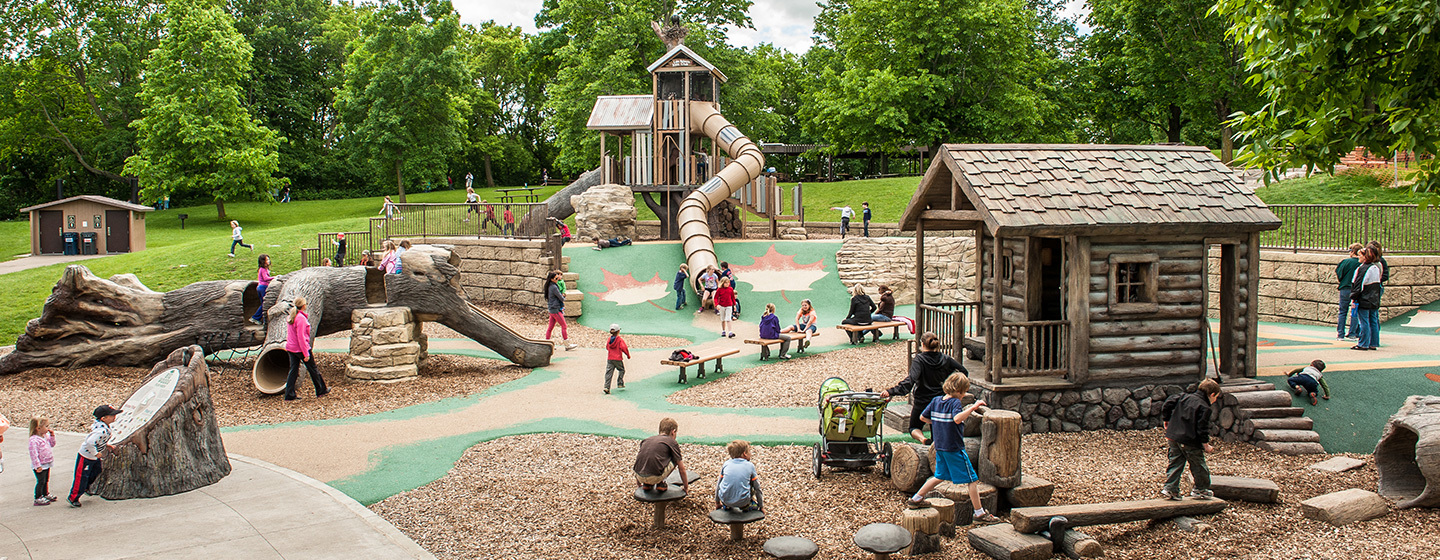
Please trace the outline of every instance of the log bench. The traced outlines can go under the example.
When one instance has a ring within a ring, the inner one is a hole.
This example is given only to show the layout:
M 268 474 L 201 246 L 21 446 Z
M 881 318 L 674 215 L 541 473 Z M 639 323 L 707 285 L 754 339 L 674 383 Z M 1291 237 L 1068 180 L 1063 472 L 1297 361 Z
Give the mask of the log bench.
M 836 328 L 847 332 L 851 344 L 856 345 L 863 340 L 864 334 L 870 331 L 888 328 L 893 328 L 892 339 L 899 340 L 899 328 L 907 324 L 900 321 L 886 321 L 884 322 L 876 322 L 866 325 L 853 325 L 845 324 L 837 325 Z
M 1187 498 L 1177 501 L 1164 499 L 1038 507 L 1016 508 L 1011 511 L 1010 520 L 1016 531 L 1023 533 L 1035 533 L 1047 529 L 1050 517 L 1065 516 L 1069 522 L 1067 527 L 1120 523 L 1143 520 L 1214 514 L 1226 509 L 1228 502 L 1218 499 L 1200 499 Z
M 710 520 L 717 524 L 726 525 L 730 528 L 730 541 L 741 541 L 744 537 L 744 525 L 764 519 L 764 513 L 759 510 L 734 511 L 728 508 L 713 509 L 709 514 Z
M 769 346 L 779 344 L 783 342 L 781 339 L 746 339 L 743 343 L 758 345 L 760 346 L 760 361 L 768 360 L 770 356 Z M 803 334 L 797 333 L 785 333 L 791 337 L 791 341 L 794 346 L 794 352 L 799 353 L 804 353 L 806 348 L 809 344 L 809 339 L 815 335 L 807 332 Z
M 711 355 L 699 357 L 693 360 L 684 361 L 680 361 L 665 359 L 660 361 L 661 365 L 679 366 L 679 377 L 678 382 L 682 384 L 687 383 L 687 377 L 686 368 L 692 366 L 698 366 L 697 378 L 702 379 L 706 378 L 705 368 L 704 363 L 710 361 L 714 360 L 714 371 L 718 374 L 723 372 L 723 357 L 733 355 L 739 353 L 739 349 L 728 349 Z

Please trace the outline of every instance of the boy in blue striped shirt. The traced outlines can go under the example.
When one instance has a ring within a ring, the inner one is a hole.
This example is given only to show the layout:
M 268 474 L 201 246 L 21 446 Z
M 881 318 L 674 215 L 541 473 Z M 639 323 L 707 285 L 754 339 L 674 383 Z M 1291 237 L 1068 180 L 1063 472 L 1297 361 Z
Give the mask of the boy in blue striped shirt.
M 968 391 L 970 383 L 967 374 L 956 372 L 947 377 L 942 387 L 945 394 L 934 398 L 921 413 L 921 420 L 931 425 L 932 438 L 936 451 L 934 476 L 928 479 L 915 495 L 905 502 L 908 507 L 917 509 L 931 506 L 924 497 L 943 481 L 948 481 L 954 484 L 967 484 L 973 510 L 973 522 L 986 524 L 1000 522 L 998 518 L 985 511 L 981 503 L 978 488 L 978 477 L 966 452 L 963 437 L 963 422 L 978 408 L 986 403 L 981 399 L 968 406 L 962 404 L 962 399 Z

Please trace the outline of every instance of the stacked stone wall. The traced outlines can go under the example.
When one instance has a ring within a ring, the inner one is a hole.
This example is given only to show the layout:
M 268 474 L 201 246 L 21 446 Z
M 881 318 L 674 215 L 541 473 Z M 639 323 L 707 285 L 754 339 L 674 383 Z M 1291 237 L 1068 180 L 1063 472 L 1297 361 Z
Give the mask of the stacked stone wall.
M 1073 432 L 1107 429 L 1125 430 L 1134 429 L 1141 430 L 1162 426 L 1161 413 L 1165 399 L 1180 392 L 1196 390 L 1194 383 L 1186 387 L 1171 384 L 1167 385 L 1147 385 L 1131 388 L 1097 388 L 1005 393 L 998 393 L 978 387 L 971 391 L 995 408 L 1016 411 L 1022 416 L 1022 433 Z
M 549 269 L 549 258 L 545 256 L 542 240 L 489 238 L 448 238 L 430 241 L 434 243 L 452 245 L 456 254 L 460 257 L 460 282 L 470 300 L 478 302 L 509 303 L 534 308 L 545 309 L 544 278 Z
M 1258 309 L 1259 321 L 1322 325 L 1335 325 L 1338 310 L 1338 284 L 1335 272 L 1336 265 L 1346 256 L 1338 254 L 1293 253 L 1280 251 L 1261 251 Z M 1440 299 L 1440 256 L 1392 255 L 1385 258 L 1391 268 L 1389 280 L 1386 284 L 1379 315 L 1383 322 Z M 1218 317 L 1219 276 L 1218 249 L 1213 249 L 1209 261 L 1210 317 Z
M 416 378 L 419 369 L 428 357 L 428 339 L 422 330 L 423 323 L 414 319 L 410 309 L 402 307 L 356 309 L 352 313 L 352 327 L 349 358 L 347 362 L 346 375 L 353 379 L 371 381 L 396 381 Z
M 877 285 L 884 284 L 891 288 L 899 305 L 915 303 L 915 242 L 913 238 L 846 238 L 836 256 L 839 278 L 848 288 L 861 283 L 873 297 Z M 973 237 L 940 237 L 932 238 L 927 236 L 925 246 L 925 300 L 931 302 L 949 302 L 970 301 L 973 292 L 975 255 Z

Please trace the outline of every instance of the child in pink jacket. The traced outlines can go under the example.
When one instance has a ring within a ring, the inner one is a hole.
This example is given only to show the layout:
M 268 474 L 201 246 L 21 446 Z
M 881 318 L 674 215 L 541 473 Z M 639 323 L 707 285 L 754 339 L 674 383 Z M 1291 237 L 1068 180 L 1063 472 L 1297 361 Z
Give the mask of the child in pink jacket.
M 295 390 L 298 380 L 298 369 L 300 364 L 304 364 L 316 389 L 316 396 L 321 397 L 328 393 L 328 389 L 315 364 L 312 349 L 311 328 L 306 311 L 307 304 L 304 297 L 297 297 L 294 301 L 289 317 L 287 328 L 287 339 L 284 347 L 289 356 L 289 370 L 284 391 L 284 399 L 288 401 L 297 399 Z
M 56 443 L 55 436 L 48 419 L 37 417 L 31 419 L 29 429 L 29 450 L 32 467 L 37 481 L 34 493 L 34 506 L 48 505 L 59 499 L 55 495 L 50 495 L 48 486 L 50 471 L 53 464 L 53 448 Z

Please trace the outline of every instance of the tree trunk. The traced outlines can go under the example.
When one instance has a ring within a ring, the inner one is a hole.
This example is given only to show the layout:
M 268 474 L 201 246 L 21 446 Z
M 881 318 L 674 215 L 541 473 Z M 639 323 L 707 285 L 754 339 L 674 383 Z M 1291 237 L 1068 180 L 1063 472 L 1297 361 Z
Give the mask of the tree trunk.
M 1217 110 L 1217 115 L 1221 124 L 1220 132 L 1221 152 L 1221 157 L 1222 163 L 1229 164 L 1232 162 L 1234 149 L 1233 142 L 1233 131 L 1228 121 L 1231 112 L 1228 98 L 1220 98 L 1215 101 L 1215 105 Z
M 395 174 L 397 182 L 398 202 L 402 203 L 406 203 L 406 195 L 402 172 L 402 160 L 397 159 L 394 164 Z
M 1440 421 L 1440 396 L 1410 396 L 1387 424 L 1377 445 L 1374 456 L 1379 474 L 1379 492 L 1386 497 L 1395 500 L 1400 508 L 1440 506 Z
M 548 216 L 563 220 L 574 214 L 575 210 L 570 201 L 571 196 L 581 194 L 590 188 L 603 183 L 603 175 L 598 167 L 596 169 L 586 172 L 569 185 L 547 199 L 545 203 L 548 208 Z
M 223 199 L 216 197 L 215 202 L 217 209 L 217 215 L 218 219 L 223 220 L 228 219 L 225 211 Z
M 933 459 L 935 450 L 930 446 L 908 443 L 899 443 L 893 447 L 894 451 L 894 456 L 891 461 L 891 482 L 894 488 L 903 492 L 912 493 L 918 490 L 933 473 L 934 464 Z
M 15 351 L 0 358 L 0 375 L 41 367 L 80 367 L 101 364 L 115 366 L 143 366 L 152 364 L 179 348 L 199 344 L 209 351 L 255 346 L 262 341 L 263 330 L 247 321 L 260 302 L 253 281 L 236 280 L 199 282 L 170 292 L 152 292 L 130 274 L 113 276 L 108 280 L 97 278 L 83 265 L 69 265 L 53 289 L 39 317 L 30 321 L 17 341 Z
M 492 156 L 488 153 L 484 155 L 484 171 L 487 188 L 495 188 L 492 170 Z
M 252 370 L 252 379 L 257 391 L 268 394 L 278 394 L 284 389 L 289 367 L 289 356 L 284 347 L 287 338 L 288 320 L 296 298 L 306 298 L 308 319 L 311 327 L 311 339 L 352 328 L 351 314 L 356 309 L 362 308 L 371 303 L 384 303 L 378 284 L 383 282 L 384 273 L 368 267 L 310 267 L 277 277 L 271 283 L 267 291 L 266 332 L 264 344 Z
M 1020 485 L 1022 477 L 1020 439 L 1021 416 L 1018 412 L 1003 410 L 992 410 L 984 416 L 981 432 L 981 438 L 978 474 L 981 480 L 998 488 L 1012 488 Z
M 231 466 L 225 452 L 212 402 L 204 353 L 197 345 L 176 350 L 154 367 L 142 386 L 122 405 L 123 412 L 112 428 L 114 449 L 104 459 L 104 468 L 90 492 L 111 500 L 155 497 L 182 493 L 215 483 L 231 472 Z
M 1178 143 L 1182 142 L 1181 133 L 1183 128 L 1182 109 L 1177 105 L 1172 103 L 1168 105 L 1168 116 L 1166 124 L 1167 128 L 1166 132 L 1167 136 L 1167 142 L 1174 143 Z

